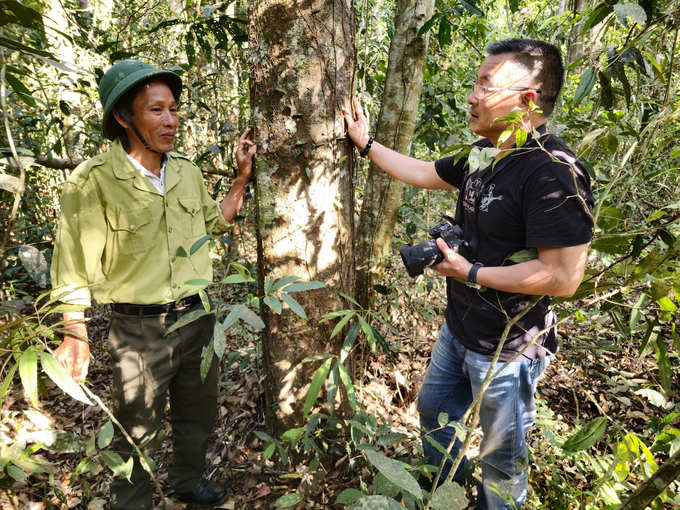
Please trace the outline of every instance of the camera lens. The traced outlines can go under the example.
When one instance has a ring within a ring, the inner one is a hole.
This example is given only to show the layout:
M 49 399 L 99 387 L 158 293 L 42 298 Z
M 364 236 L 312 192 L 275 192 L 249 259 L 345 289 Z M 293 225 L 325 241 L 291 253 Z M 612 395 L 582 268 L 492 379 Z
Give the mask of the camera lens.
M 435 240 L 429 240 L 414 246 L 408 245 L 401 246 L 399 250 L 404 265 L 409 275 L 413 278 L 423 274 L 425 268 L 442 262 L 444 258 L 442 252 L 438 247 Z

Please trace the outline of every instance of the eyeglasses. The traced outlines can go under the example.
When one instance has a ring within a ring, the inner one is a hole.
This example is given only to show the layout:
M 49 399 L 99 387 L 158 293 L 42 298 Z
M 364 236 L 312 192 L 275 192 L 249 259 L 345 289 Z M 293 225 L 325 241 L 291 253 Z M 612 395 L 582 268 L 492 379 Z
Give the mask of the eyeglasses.
M 489 92 L 494 92 L 503 90 L 518 91 L 525 91 L 532 90 L 539 94 L 542 93 L 540 89 L 529 87 L 486 87 L 481 85 L 477 83 L 472 83 L 471 87 L 474 94 L 481 97 L 485 95 Z

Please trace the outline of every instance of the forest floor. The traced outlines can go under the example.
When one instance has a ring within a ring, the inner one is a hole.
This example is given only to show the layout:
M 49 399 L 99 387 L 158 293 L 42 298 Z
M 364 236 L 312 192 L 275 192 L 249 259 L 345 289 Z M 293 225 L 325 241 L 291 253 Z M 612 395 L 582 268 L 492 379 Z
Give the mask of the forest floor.
M 345 505 L 335 504 L 338 493 L 347 488 L 359 488 L 361 479 L 370 489 L 373 479 L 360 462 L 354 470 L 349 470 L 346 456 L 322 463 L 317 475 L 308 472 L 304 462 L 296 467 L 282 466 L 264 458 L 264 443 L 252 432 L 264 430 L 264 399 L 258 338 L 255 334 L 231 329 L 228 334 L 226 353 L 234 352 L 231 365 L 226 367 L 227 354 L 222 362 L 221 398 L 216 426 L 206 462 L 206 472 L 211 479 L 227 484 L 231 491 L 228 500 L 218 508 L 245 510 L 274 508 L 275 501 L 284 494 L 299 491 L 304 497 L 294 509 L 328 508 L 343 509 Z M 562 349 L 543 376 L 538 388 L 539 418 L 546 425 L 530 432 L 529 443 L 534 452 L 533 488 L 553 491 L 554 471 L 560 470 L 572 487 L 587 487 L 590 481 L 571 464 L 554 465 L 546 472 L 546 429 L 564 436 L 597 416 L 606 415 L 642 437 L 650 437 L 650 420 L 662 413 L 635 390 L 657 384 L 657 368 L 653 361 L 638 361 L 637 345 L 595 345 L 607 337 L 608 319 L 604 313 L 561 328 Z M 4 443 L 24 437 L 28 445 L 41 441 L 41 432 L 52 429 L 70 433 L 75 442 L 70 452 L 57 453 L 43 447 L 37 455 L 54 464 L 53 474 L 31 474 L 26 482 L 17 482 L 0 494 L 0 509 L 32 510 L 58 508 L 97 510 L 108 508 L 107 500 L 110 471 L 102 466 L 70 479 L 84 456 L 81 450 L 93 433 L 97 433 L 109 418 L 100 407 L 86 406 L 66 396 L 48 379 L 39 410 L 31 406 L 20 388 L 16 388 L 3 400 L 0 436 Z M 387 338 L 395 347 L 396 363 L 383 354 L 376 358 L 369 351 L 357 384 L 364 388 L 362 400 L 367 412 L 382 419 L 396 431 L 417 432 L 416 398 L 442 318 L 401 316 L 400 336 Z M 90 388 L 105 404 L 109 402 L 109 358 L 105 351 L 108 311 L 104 307 L 95 309 L 88 326 L 94 347 L 89 379 Z M 172 453 L 171 429 L 167 415 L 156 457 L 156 473 L 170 509 L 192 508 L 177 501 L 167 482 L 167 465 Z M 413 441 L 406 441 L 396 448 L 382 451 L 390 456 L 418 459 Z M 603 455 L 609 446 L 602 442 L 600 450 Z M 469 497 L 473 498 L 475 489 L 468 486 Z M 473 458 L 477 447 L 473 445 L 470 453 Z M 163 508 L 155 497 L 157 508 Z

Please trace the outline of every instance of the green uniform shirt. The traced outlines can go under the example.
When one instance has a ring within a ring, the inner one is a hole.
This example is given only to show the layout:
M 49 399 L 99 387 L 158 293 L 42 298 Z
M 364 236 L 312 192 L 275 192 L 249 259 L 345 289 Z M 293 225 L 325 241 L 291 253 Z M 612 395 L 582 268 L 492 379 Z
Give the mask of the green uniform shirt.
M 130 163 L 119 138 L 109 152 L 88 160 L 77 167 L 64 185 L 61 214 L 51 269 L 53 287 L 52 296 L 69 303 L 90 306 L 90 292 L 98 304 L 115 303 L 160 304 L 177 300 L 182 285 L 188 280 L 198 278 L 213 280 L 208 243 L 204 244 L 190 259 L 175 256 L 180 245 L 188 254 L 193 243 L 208 233 L 219 236 L 230 227 L 218 205 L 208 193 L 199 169 L 185 157 L 173 152 L 169 153 L 165 171 L 165 197 Z

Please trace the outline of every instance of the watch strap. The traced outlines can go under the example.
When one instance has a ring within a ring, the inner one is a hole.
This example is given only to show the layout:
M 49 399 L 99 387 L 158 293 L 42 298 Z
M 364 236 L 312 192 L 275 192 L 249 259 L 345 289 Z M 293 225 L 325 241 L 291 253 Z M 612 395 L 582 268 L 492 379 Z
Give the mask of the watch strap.
M 482 287 L 477 283 L 477 273 L 480 267 L 483 267 L 483 264 L 479 262 L 475 262 L 471 267 L 468 273 L 466 285 L 469 287 L 478 289 Z

